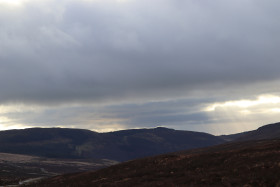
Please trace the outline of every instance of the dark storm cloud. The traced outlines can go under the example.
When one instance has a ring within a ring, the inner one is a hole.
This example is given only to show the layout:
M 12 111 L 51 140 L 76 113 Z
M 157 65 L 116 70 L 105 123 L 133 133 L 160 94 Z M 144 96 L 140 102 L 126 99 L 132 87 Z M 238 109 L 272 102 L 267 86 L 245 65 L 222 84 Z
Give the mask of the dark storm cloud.
M 24 106 L 20 107 L 16 110 L 14 109 L 7 111 L 3 114 L 6 117 L 14 120 L 8 124 L 14 123 L 19 124 L 26 124 L 29 126 L 39 126 L 43 127 L 54 126 L 87 128 L 95 130 L 107 131 L 112 129 L 112 124 L 115 124 L 118 129 L 163 126 L 179 129 L 186 129 L 186 125 L 197 125 L 212 121 L 205 112 L 201 112 L 201 108 L 211 100 L 199 99 L 189 100 L 183 99 L 185 100 L 178 100 L 150 102 L 138 104 L 126 104 L 102 106 L 80 105 L 44 107 L 36 107 Z M 0 115 L 3 115 L 2 111 Z
M 108 106 L 102 109 L 101 115 L 105 113 L 104 118 L 109 118 L 126 119 L 125 124 L 129 126 L 146 127 L 151 126 L 170 126 L 175 125 L 179 126 L 181 125 L 190 124 L 194 122 L 198 124 L 209 120 L 207 116 L 204 112 L 201 112 L 201 108 L 205 105 L 200 104 L 202 103 L 206 104 L 210 100 L 206 101 L 205 99 L 195 99 L 191 100 L 175 100 L 171 101 L 151 102 L 139 104 L 131 104 Z
M 206 129 L 207 124 L 218 122 L 222 123 L 230 119 L 219 110 L 220 120 L 202 110 L 208 104 L 232 100 L 249 99 L 253 101 L 261 94 L 279 94 L 280 45 L 279 26 L 280 13 L 277 8 L 280 2 L 273 0 L 266 1 L 256 0 L 209 0 L 203 1 L 189 0 L 185 1 L 171 0 L 79 0 L 60 1 L 50 0 L 40 1 L 26 0 L 20 5 L 0 4 L 0 102 L 4 107 L 0 112 L 0 122 L 45 126 L 56 125 L 97 129 L 105 128 L 110 129 L 110 125 L 117 128 L 144 127 L 158 125 L 180 127 L 195 124 L 204 124 Z M 19 111 L 14 111 L 18 103 L 24 105 Z M 5 113 L 5 106 L 13 106 Z
M 41 3 L 31 1 L 13 11 L 2 11 L 1 28 L 0 36 L 1 42 L 0 69 L 1 101 L 41 102 L 92 101 L 108 99 L 139 98 L 159 98 L 183 96 L 194 90 L 206 91 L 211 88 L 220 89 L 225 89 L 236 84 L 244 86 L 261 81 L 275 80 L 279 78 L 279 28 L 279 13 L 273 8 L 280 4 L 276 1 L 269 1 L 265 3 L 260 1 L 207 1 L 203 2 L 189 1 L 183 2 L 166 0 L 149 2 L 143 1 L 65 1 L 60 2 L 48 1 Z

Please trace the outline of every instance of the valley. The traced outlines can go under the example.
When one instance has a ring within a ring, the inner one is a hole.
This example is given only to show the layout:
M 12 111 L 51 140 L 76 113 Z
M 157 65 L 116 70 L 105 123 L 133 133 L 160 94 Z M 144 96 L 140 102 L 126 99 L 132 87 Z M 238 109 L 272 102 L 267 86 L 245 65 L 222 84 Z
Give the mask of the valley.
M 0 181 L 0 186 L 10 185 L 51 186 L 132 186 L 164 186 L 165 184 L 182 186 L 186 185 L 191 186 L 235 186 L 240 184 L 250 186 L 271 186 L 280 185 L 277 173 L 280 173 L 280 122 L 263 126 L 253 131 L 230 135 L 214 136 L 210 134 L 188 131 L 180 131 L 161 127 L 152 129 L 135 129 L 104 133 L 97 133 L 89 130 L 75 129 L 50 128 L 46 129 L 38 128 L 20 130 L 0 131 Z
M 280 186 L 280 180 L 279 176 L 280 170 L 280 139 L 275 140 L 262 140 L 232 143 L 194 150 L 177 153 L 167 154 L 126 162 L 96 171 L 86 172 L 75 174 L 69 174 L 52 177 L 48 179 L 39 181 L 30 185 L 30 187 L 53 187 L 66 186 L 70 187 L 81 186 L 93 186 L 124 187 L 135 186 L 139 187 L 146 186 L 245 186 L 252 187 L 275 186 Z
M 76 159 L 53 159 L 41 157 L 25 155 L 15 154 L 0 153 L 0 186 L 5 185 L 14 185 L 27 183 L 28 180 L 39 179 L 58 175 L 66 173 L 70 173 L 81 172 L 91 170 L 96 170 L 101 168 L 110 166 L 118 163 L 117 161 L 102 159 L 104 160 Z

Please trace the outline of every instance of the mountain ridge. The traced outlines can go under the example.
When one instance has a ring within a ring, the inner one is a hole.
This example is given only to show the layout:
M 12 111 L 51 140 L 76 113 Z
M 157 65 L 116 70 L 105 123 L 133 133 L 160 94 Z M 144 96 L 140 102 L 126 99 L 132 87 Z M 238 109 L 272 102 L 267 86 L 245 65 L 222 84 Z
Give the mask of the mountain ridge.
M 88 130 L 82 129 L 54 128 L 31 128 L 19 130 L 14 130 L 0 131 L 0 152 L 5 152 L 9 153 L 22 154 L 55 158 L 84 158 L 107 159 L 120 161 L 124 161 L 143 157 L 189 149 L 219 144 L 224 142 L 224 140 L 211 134 L 189 131 L 182 131 L 161 127 L 149 129 L 133 129 L 104 133 L 100 133 Z
M 189 131 L 180 131 L 161 127 L 149 129 L 134 129 L 103 133 L 98 133 L 93 131 L 82 129 L 46 128 L 35 128 L 20 130 L 0 131 L 0 152 L 7 146 L 14 145 L 13 149 L 19 151 L 25 150 L 25 146 L 33 148 L 33 154 L 42 150 L 38 146 L 48 153 L 51 151 L 58 151 L 53 153 L 55 157 L 62 158 L 70 153 L 70 156 L 85 156 L 82 158 L 90 158 L 98 156 L 103 157 L 116 153 L 117 157 L 114 155 L 115 160 L 126 161 L 120 164 L 94 172 L 89 171 L 81 173 L 60 175 L 40 181 L 40 180 L 30 186 L 98 186 L 102 185 L 113 186 L 147 186 L 162 186 L 178 184 L 187 184 L 191 186 L 205 186 L 209 185 L 222 186 L 280 186 L 280 182 L 279 177 L 275 174 L 280 172 L 279 158 L 280 148 L 280 122 L 263 126 L 255 130 L 231 135 L 215 136 L 205 133 Z M 72 166 L 72 163 L 86 163 L 87 167 L 93 164 L 93 169 L 97 169 L 96 166 L 106 166 L 98 160 L 83 159 L 52 159 L 52 161 L 59 164 L 65 163 L 61 170 L 67 171 L 71 170 L 80 171 L 80 166 Z M 12 163 L 17 172 L 23 171 L 27 168 L 33 166 L 27 170 L 32 170 L 36 169 L 37 175 L 41 175 L 45 173 L 51 173 L 53 166 L 48 166 L 40 162 L 28 163 L 27 167 L 20 160 L 20 163 Z M 0 177 L 0 184 L 14 184 L 21 178 L 27 178 L 26 173 L 18 173 L 16 179 L 12 176 L 7 177 L 3 176 Z M 1 166 L 11 168 L 11 163 L 4 161 Z M 110 160 L 109 165 L 116 163 L 114 160 Z M 48 159 L 40 158 L 40 160 L 45 160 L 49 163 Z M 196 142 L 189 146 L 188 142 Z M 146 151 L 144 155 L 140 155 L 142 151 Z M 22 155 L 14 155 L 18 157 Z M 13 168 L 11 172 L 15 172 Z
M 267 139 L 271 139 L 280 138 L 280 122 L 276 122 L 278 123 L 273 123 L 262 126 L 255 130 L 246 132 L 236 139 L 238 141 L 258 140 Z

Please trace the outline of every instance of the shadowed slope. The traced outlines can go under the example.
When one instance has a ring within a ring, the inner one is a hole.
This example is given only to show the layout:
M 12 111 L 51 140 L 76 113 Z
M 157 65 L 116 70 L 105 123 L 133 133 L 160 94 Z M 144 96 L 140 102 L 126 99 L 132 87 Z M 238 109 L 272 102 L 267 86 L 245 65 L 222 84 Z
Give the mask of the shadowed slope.
M 70 187 L 79 186 L 118 186 L 122 187 L 127 186 L 255 186 L 280 186 L 280 180 L 279 176 L 280 170 L 280 139 L 276 140 L 266 140 L 246 142 L 240 142 L 221 145 L 210 148 L 194 150 L 185 152 L 164 155 L 142 159 L 132 161 L 113 166 L 94 172 L 90 172 L 75 174 L 70 174 L 51 178 L 30 186 L 38 186 L 42 187 L 47 186 L 66 186 Z
M 193 148 L 203 147 L 220 144 L 224 142 L 224 140 L 218 137 L 205 133 L 186 131 L 181 131 L 170 129 L 159 127 L 161 128 L 149 129 L 140 129 L 126 130 L 107 133 L 99 133 L 87 130 L 77 129 L 51 128 L 36 128 L 17 130 L 0 131 L 0 152 L 32 155 L 41 156 L 52 158 L 83 158 L 106 159 L 124 161 L 142 157 L 149 156 Z
M 280 123 L 276 123 L 272 124 L 269 124 L 261 127 L 256 130 L 247 132 L 243 134 L 243 135 L 236 139 L 236 140 L 241 141 L 253 140 L 270 139 L 280 138 Z

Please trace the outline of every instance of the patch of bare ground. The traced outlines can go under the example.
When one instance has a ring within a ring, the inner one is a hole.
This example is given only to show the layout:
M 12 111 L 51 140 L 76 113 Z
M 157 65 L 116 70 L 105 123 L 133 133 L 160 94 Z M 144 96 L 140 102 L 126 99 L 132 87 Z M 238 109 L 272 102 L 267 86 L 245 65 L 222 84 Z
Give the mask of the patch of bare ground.
M 265 140 L 231 143 L 204 149 L 200 149 L 177 153 L 164 155 L 126 162 L 121 164 L 112 166 L 95 172 L 88 172 L 64 175 L 53 177 L 33 184 L 28 186 L 38 186 L 42 187 L 51 186 L 69 186 L 67 187 L 82 186 L 118 186 L 122 187 L 129 186 L 203 186 L 242 186 L 247 187 L 270 186 L 280 186 L 280 139 L 274 140 Z
M 13 185 L 18 185 L 19 183 L 26 184 L 37 180 L 43 178 L 50 177 L 67 173 L 80 172 L 84 171 L 95 170 L 113 165 L 117 163 L 117 162 L 110 160 L 103 159 L 99 160 L 81 159 L 52 159 L 34 156 L 16 154 L 0 153 L 0 186 Z

